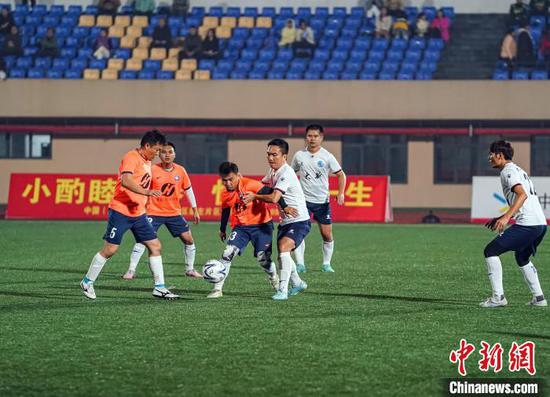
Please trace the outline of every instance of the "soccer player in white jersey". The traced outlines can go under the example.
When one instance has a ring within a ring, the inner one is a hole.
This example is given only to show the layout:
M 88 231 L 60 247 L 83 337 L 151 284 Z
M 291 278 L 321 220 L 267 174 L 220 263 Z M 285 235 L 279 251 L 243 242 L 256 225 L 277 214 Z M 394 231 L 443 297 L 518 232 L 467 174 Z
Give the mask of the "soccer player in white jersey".
M 346 183 L 346 176 L 336 158 L 328 151 L 321 146 L 324 139 L 324 130 L 322 126 L 313 124 L 306 127 L 306 148 L 297 152 L 294 156 L 290 166 L 300 175 L 300 181 L 306 200 L 307 209 L 319 225 L 319 229 L 323 240 L 322 249 L 323 260 L 322 267 L 322 272 L 334 272 L 331 263 L 334 247 L 330 206 L 329 176 L 333 174 L 338 176 L 338 188 L 337 203 L 341 206 L 344 202 L 344 194 Z M 299 273 L 306 272 L 304 257 L 305 253 L 305 239 L 295 251 L 297 269 Z
M 282 139 L 273 139 L 268 143 L 267 152 L 267 158 L 270 169 L 262 181 L 267 186 L 274 190 L 269 194 L 246 193 L 244 201 L 246 205 L 256 199 L 270 203 L 278 203 L 282 196 L 287 206 L 296 209 L 297 213 L 294 217 L 287 214 L 279 207 L 281 222 L 278 228 L 277 238 L 278 256 L 280 271 L 279 289 L 272 299 L 277 300 L 287 300 L 289 295 L 293 296 L 306 289 L 308 285 L 298 276 L 295 263 L 292 258 L 291 253 L 296 247 L 300 245 L 310 230 L 311 226 L 310 219 L 301 185 L 294 171 L 287 163 L 287 159 L 289 147 L 288 143 Z M 292 286 L 289 292 L 289 280 Z
M 512 162 L 514 151 L 510 143 L 502 140 L 491 143 L 489 161 L 492 167 L 500 170 L 500 178 L 503 191 L 510 209 L 503 215 L 488 222 L 486 226 L 492 230 L 499 232 L 498 236 L 485 247 L 484 253 L 487 265 L 489 278 L 492 288 L 492 296 L 480 304 L 482 307 L 491 308 L 505 306 L 507 302 L 504 293 L 502 278 L 502 267 L 499 255 L 509 251 L 514 251 L 516 261 L 533 296 L 527 304 L 535 306 L 547 306 L 547 302 L 544 296 L 540 285 L 536 268 L 530 260 L 530 257 L 535 255 L 537 247 L 543 240 L 547 227 L 547 222 L 532 182 L 525 171 Z M 505 230 L 511 218 L 515 218 L 515 224 Z

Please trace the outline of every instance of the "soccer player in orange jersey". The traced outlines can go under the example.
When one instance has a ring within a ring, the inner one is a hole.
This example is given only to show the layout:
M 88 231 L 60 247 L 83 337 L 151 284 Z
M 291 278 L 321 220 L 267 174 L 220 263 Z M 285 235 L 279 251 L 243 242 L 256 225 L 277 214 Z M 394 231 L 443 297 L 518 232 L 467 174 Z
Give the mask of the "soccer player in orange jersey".
M 227 242 L 220 261 L 226 265 L 228 275 L 232 259 L 237 255 L 241 255 L 250 241 L 254 248 L 254 254 L 263 270 L 267 273 L 270 282 L 274 289 L 278 288 L 279 281 L 275 264 L 271 261 L 273 226 L 272 219 L 267 203 L 255 201 L 245 205 L 242 200 L 246 193 L 251 192 L 257 193 L 265 189 L 262 183 L 242 176 L 239 172 L 237 164 L 225 162 L 219 166 L 219 174 L 225 189 L 222 194 L 222 215 L 219 235 L 222 241 Z M 209 293 L 208 298 L 218 298 L 222 296 L 222 290 L 225 279 L 214 285 L 213 290 Z M 228 239 L 226 233 L 226 228 L 230 218 L 232 230 Z M 293 209 L 285 206 L 285 210 L 289 213 L 293 213 Z
M 114 195 L 109 205 L 108 225 L 103 238 L 105 242 L 103 248 L 94 257 L 87 273 L 80 284 L 83 294 L 90 299 L 96 299 L 94 283 L 107 261 L 117 252 L 123 236 L 126 231 L 131 230 L 137 242 L 144 244 L 149 252 L 149 264 L 154 280 L 153 296 L 164 299 L 176 299 L 178 295 L 173 294 L 165 287 L 163 267 L 161 252 L 161 245 L 152 226 L 148 221 L 145 214 L 145 208 L 148 197 L 160 197 L 162 192 L 151 188 L 151 162 L 158 154 L 161 147 L 166 141 L 165 136 L 156 129 L 148 132 L 142 137 L 140 147 L 129 152 L 123 157 L 119 169 L 119 178 L 115 188 Z
M 186 266 L 185 276 L 193 278 L 202 278 L 201 274 L 194 269 L 196 249 L 189 226 L 182 213 L 182 203 L 184 191 L 193 210 L 195 224 L 199 224 L 200 218 L 196 201 L 189 177 L 184 167 L 174 163 L 176 156 L 174 143 L 168 142 L 160 150 L 161 163 L 152 166 L 152 188 L 163 193 L 158 197 L 150 197 L 146 207 L 147 216 L 156 233 L 162 225 L 166 226 L 173 237 L 178 237 L 183 241 Z M 145 250 L 145 246 L 140 243 L 136 243 L 132 251 L 128 270 L 121 278 L 128 280 L 134 279 L 137 266 L 141 257 Z

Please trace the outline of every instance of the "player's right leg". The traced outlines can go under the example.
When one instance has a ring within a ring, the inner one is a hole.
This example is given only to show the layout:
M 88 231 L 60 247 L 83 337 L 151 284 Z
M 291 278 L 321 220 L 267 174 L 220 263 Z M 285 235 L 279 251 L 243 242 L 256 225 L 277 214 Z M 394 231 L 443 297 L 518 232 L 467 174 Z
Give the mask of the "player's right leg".
M 532 262 L 531 263 L 530 257 L 535 255 L 537 247 L 542 241 L 546 232 L 546 225 L 536 226 L 521 227 L 526 236 L 525 241 L 528 242 L 524 248 L 515 252 L 515 259 L 523 275 L 525 281 L 532 295 L 532 299 L 527 304 L 532 306 L 543 307 L 548 306 L 548 303 L 544 296 L 540 283 L 537 270 Z
M 272 260 L 272 250 L 273 226 L 272 222 L 259 225 L 252 233 L 252 242 L 254 249 L 254 255 L 257 259 L 258 263 L 268 276 L 268 280 L 274 289 L 278 291 L 279 283 L 279 278 L 277 272 L 275 263 Z
M 93 257 L 87 273 L 80 283 L 81 289 L 84 295 L 90 299 L 96 299 L 96 296 L 94 288 L 94 283 L 101 272 L 108 259 L 112 257 L 117 251 L 123 236 L 126 231 L 132 227 L 133 219 L 118 212 L 110 209 L 109 212 L 107 228 L 103 237 L 104 241 L 104 245 L 101 251 L 100 251 Z

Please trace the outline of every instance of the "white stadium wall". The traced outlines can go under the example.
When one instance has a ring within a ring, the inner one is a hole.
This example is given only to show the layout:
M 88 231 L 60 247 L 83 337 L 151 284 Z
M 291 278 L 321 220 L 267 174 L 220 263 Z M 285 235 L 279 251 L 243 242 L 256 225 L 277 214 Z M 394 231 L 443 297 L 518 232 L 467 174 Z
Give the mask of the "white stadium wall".
M 242 7 L 253 6 L 257 7 L 272 6 L 277 8 L 285 6 L 290 6 L 294 7 L 307 6 L 311 7 L 324 6 L 332 7 L 341 6 L 350 8 L 359 5 L 364 4 L 364 0 L 342 0 L 338 1 L 322 0 L 304 0 L 300 1 L 282 0 L 240 0 L 230 1 L 208 0 L 190 0 L 191 6 L 202 6 L 206 7 L 215 6 L 235 6 Z M 427 6 L 454 6 L 456 13 L 504 13 L 508 12 L 511 1 L 503 0 L 404 0 L 404 4 L 418 7 Z M 37 4 L 50 4 L 79 5 L 86 6 L 90 4 L 96 4 L 98 1 L 78 0 L 37 0 Z M 157 4 L 167 5 L 171 5 L 173 1 L 156 1 Z M 16 2 L 12 1 L 2 1 L 2 3 L 10 3 L 14 4 Z M 122 0 L 122 4 L 126 4 L 130 2 Z

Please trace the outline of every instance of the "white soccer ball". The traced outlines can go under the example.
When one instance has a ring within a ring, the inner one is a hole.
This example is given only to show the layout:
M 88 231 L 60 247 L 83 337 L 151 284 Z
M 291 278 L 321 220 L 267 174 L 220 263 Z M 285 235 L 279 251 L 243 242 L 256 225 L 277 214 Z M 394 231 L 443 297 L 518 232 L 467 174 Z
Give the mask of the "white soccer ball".
M 215 259 L 211 259 L 206 262 L 203 268 L 203 276 L 205 280 L 211 283 L 217 283 L 225 279 L 227 275 L 227 267 L 220 261 Z

